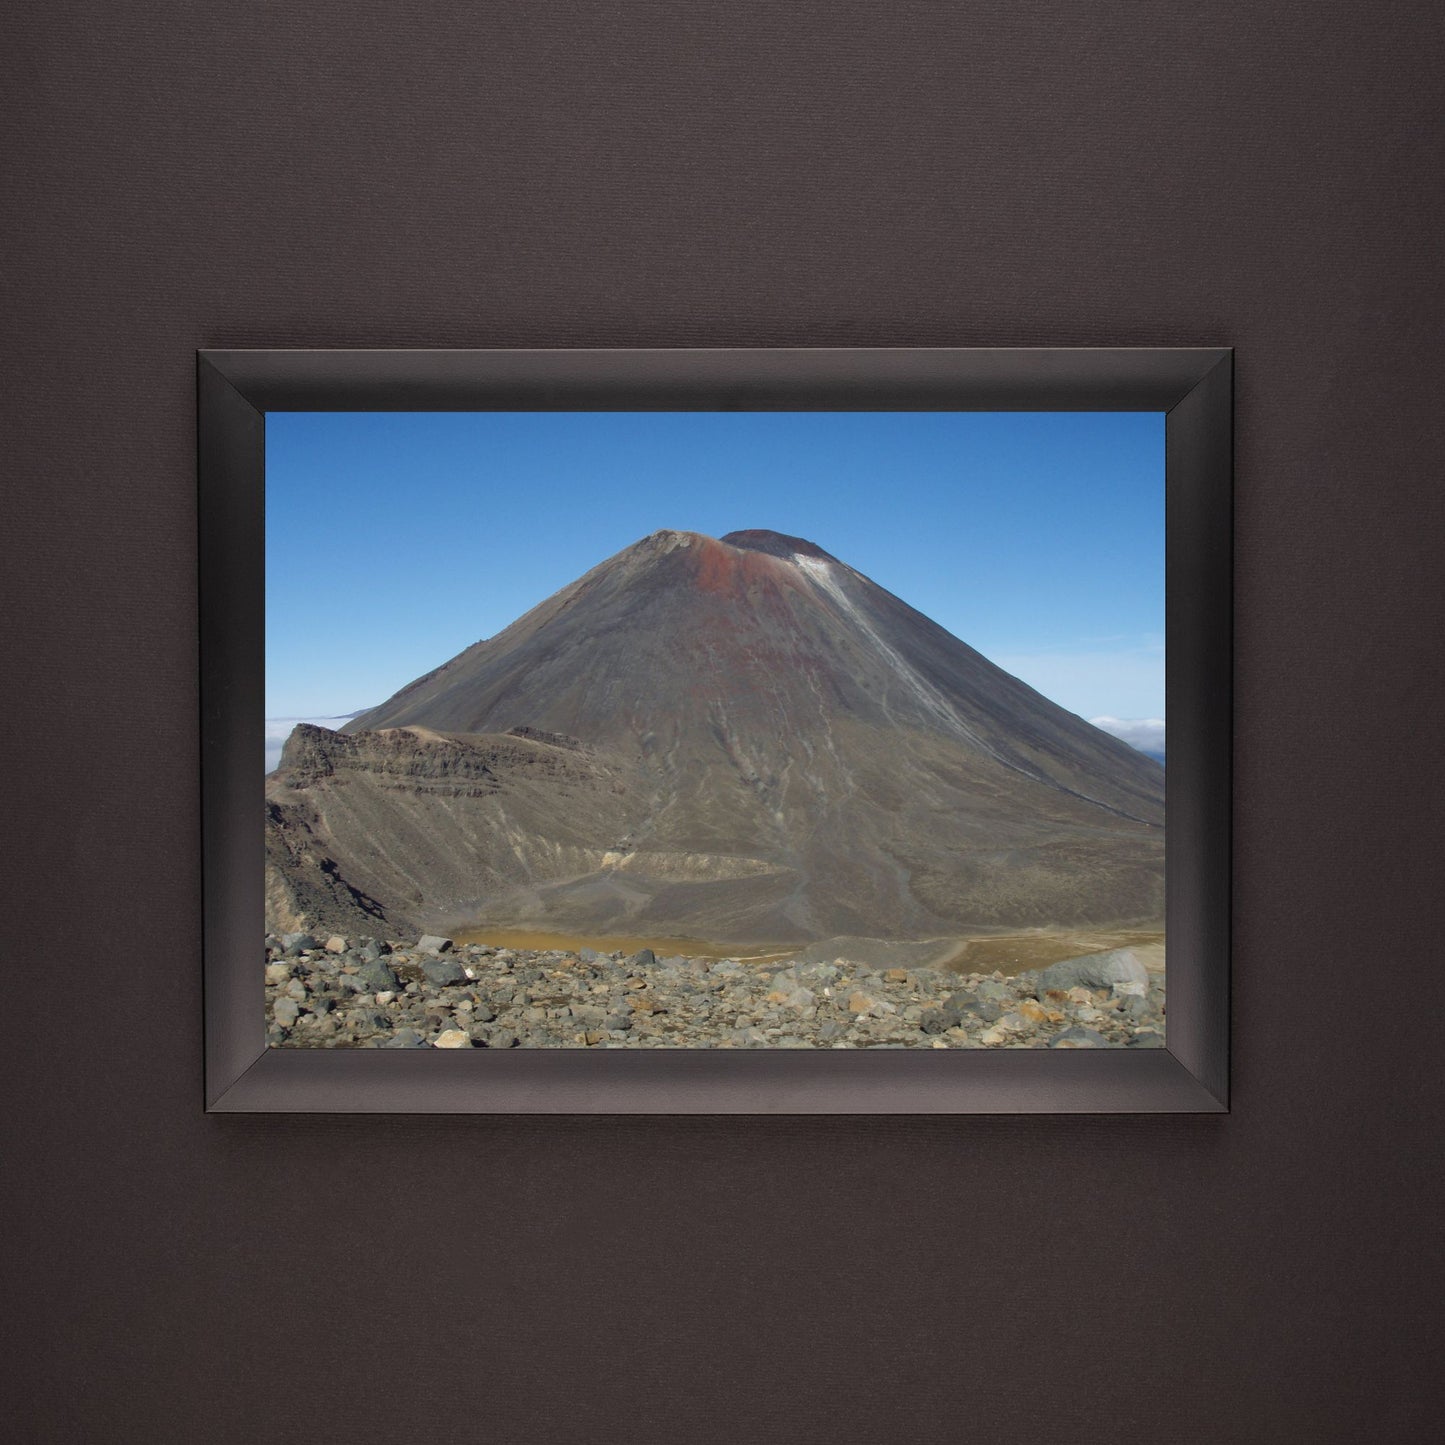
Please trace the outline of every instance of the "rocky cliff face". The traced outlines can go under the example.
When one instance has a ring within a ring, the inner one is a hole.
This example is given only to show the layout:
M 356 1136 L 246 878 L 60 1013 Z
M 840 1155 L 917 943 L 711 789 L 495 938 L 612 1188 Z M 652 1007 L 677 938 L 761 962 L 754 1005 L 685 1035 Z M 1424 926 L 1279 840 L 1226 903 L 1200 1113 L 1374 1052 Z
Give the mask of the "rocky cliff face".
M 975 928 L 1156 920 L 1163 912 L 1163 771 L 1157 764 L 1046 700 L 856 571 L 805 540 L 755 530 L 713 539 L 664 530 L 606 561 L 494 637 L 469 649 L 337 732 L 299 728 L 268 785 L 272 927 L 357 925 L 375 909 L 398 928 L 453 927 L 472 921 L 573 931 L 688 935 L 727 943 L 796 942 L 846 933 L 907 939 Z
M 539 878 L 592 873 L 604 867 L 607 839 L 627 833 L 629 808 L 626 785 L 613 770 L 566 737 L 523 729 L 513 734 L 445 734 L 419 727 L 366 731 L 352 736 L 302 724 L 287 742 L 279 768 L 267 782 L 267 868 L 268 928 L 360 926 L 363 919 L 404 929 L 411 920 L 467 915 L 487 899 L 522 888 L 516 907 L 530 907 L 530 885 Z

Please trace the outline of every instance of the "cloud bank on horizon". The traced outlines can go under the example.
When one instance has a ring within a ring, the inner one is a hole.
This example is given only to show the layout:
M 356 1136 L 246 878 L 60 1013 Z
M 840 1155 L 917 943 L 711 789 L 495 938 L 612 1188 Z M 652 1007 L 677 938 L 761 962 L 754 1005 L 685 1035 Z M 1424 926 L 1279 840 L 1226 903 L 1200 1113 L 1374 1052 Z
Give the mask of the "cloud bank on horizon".
M 1139 750 L 1162 760 L 1166 750 L 1165 741 L 1166 733 L 1165 720 L 1160 718 L 1124 719 L 1111 716 L 1099 716 L 1088 719 L 1093 725 L 1125 742 Z
M 298 724 L 304 723 L 336 730 L 353 717 L 358 716 L 357 711 L 347 714 L 323 716 L 268 718 L 264 720 L 264 738 L 265 772 L 269 774 L 278 766 L 285 742 Z

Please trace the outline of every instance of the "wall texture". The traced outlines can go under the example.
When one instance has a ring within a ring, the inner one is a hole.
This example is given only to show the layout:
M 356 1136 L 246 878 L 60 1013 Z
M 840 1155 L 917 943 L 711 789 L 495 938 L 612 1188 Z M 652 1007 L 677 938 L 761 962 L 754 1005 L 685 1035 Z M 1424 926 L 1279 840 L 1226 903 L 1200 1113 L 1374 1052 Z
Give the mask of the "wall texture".
M 4 540 L 6 1011 L 3 1048 L 8 1414 L 25 1442 L 386 1442 L 436 1436 L 504 1441 L 1416 1442 L 1441 1438 L 1438 938 L 1441 658 L 1441 27 L 1424 1 L 1298 0 L 730 3 L 188 3 L 75 1 L 12 17 L 4 111 Z M 989 344 L 1232 344 L 1238 348 L 1236 1052 L 1234 1113 L 1214 1119 L 647 1120 L 208 1118 L 200 1113 L 193 355 L 199 345 Z

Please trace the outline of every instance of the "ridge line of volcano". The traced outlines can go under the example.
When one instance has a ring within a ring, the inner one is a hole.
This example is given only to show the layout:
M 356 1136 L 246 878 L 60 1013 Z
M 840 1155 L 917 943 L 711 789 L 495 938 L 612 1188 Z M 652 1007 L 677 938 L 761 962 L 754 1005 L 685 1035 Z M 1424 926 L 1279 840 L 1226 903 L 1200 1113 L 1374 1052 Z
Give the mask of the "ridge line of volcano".
M 940 937 L 993 928 L 1153 922 L 1163 916 L 1164 773 L 1159 764 L 1042 696 L 885 588 L 811 541 L 761 529 L 710 537 L 663 528 L 603 560 L 511 622 L 344 724 L 345 749 L 323 728 L 294 737 L 268 784 L 268 917 L 338 925 L 349 915 L 344 885 L 381 906 L 391 920 L 433 932 L 490 922 L 565 932 L 707 937 L 730 943 L 786 944 L 836 936 Z M 548 774 L 509 752 L 496 764 L 497 789 L 482 797 L 436 785 L 456 762 L 399 736 L 384 744 L 375 733 L 412 727 L 444 734 L 507 734 L 520 727 L 579 739 L 597 771 Z M 631 841 L 626 869 L 608 861 L 619 838 Z M 723 858 L 747 858 L 762 866 L 739 875 Z

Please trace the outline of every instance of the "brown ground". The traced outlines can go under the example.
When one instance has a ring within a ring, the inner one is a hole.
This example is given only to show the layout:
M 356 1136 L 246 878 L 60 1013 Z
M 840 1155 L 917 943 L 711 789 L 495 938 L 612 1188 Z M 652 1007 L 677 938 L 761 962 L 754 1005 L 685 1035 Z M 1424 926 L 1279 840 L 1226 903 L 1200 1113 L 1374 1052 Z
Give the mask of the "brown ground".
M 997 971 L 1007 975 L 1045 967 L 1064 959 L 1128 946 L 1151 972 L 1164 972 L 1165 936 L 1161 930 L 1080 930 L 1038 929 L 960 940 L 957 952 L 947 965 L 959 973 L 989 973 Z M 725 947 L 693 938 L 604 935 L 587 936 L 561 933 L 498 928 L 480 928 L 452 934 L 457 944 L 479 944 L 517 949 L 574 951 L 586 946 L 605 953 L 633 953 L 649 947 L 660 957 L 679 956 L 713 959 L 730 958 L 763 961 L 787 958 L 799 950 L 794 946 L 765 946 Z
M 1165 934 L 1158 930 L 1056 930 L 1038 929 L 965 941 L 950 966 L 956 971 L 966 973 L 999 971 L 1009 976 L 1031 969 L 1041 969 L 1064 959 L 1121 948 L 1130 948 L 1149 971 L 1163 973 L 1165 965 Z
M 711 959 L 764 960 L 785 957 L 796 951 L 796 947 L 742 946 L 729 948 L 686 937 L 652 937 L 617 935 L 580 935 L 552 932 L 499 928 L 480 928 L 452 933 L 455 944 L 479 944 L 512 949 L 572 951 L 587 947 L 606 953 L 618 952 L 633 953 L 648 947 L 659 957 L 676 956 Z

